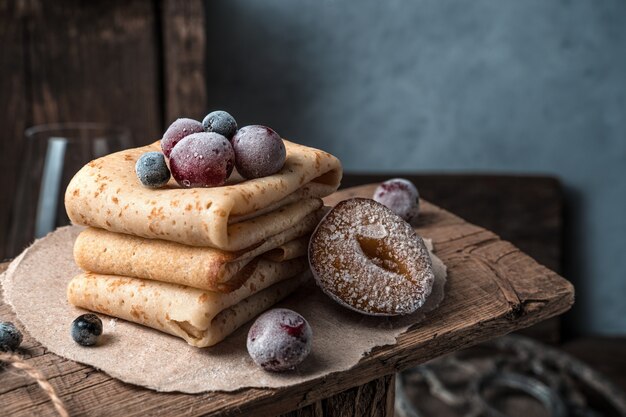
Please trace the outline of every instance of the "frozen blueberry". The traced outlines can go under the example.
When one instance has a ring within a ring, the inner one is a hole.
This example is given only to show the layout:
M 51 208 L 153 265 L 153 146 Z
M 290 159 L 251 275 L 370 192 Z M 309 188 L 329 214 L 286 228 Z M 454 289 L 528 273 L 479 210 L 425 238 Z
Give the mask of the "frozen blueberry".
M 265 370 L 278 372 L 291 369 L 302 362 L 311 351 L 312 337 L 312 331 L 310 325 L 300 314 L 288 309 L 277 308 L 267 311 L 256 320 L 249 331 L 247 339 L 247 349 L 254 362 Z
M 203 127 L 206 132 L 214 132 L 220 134 L 230 140 L 234 136 L 237 131 L 237 124 L 234 118 L 228 113 L 226 111 L 218 110 L 210 113 L 203 119 L 202 123 Z
M 170 172 L 167 166 L 164 155 L 160 152 L 149 152 L 142 154 L 136 163 L 135 168 L 137 176 L 143 185 L 150 188 L 159 188 L 167 184 L 170 178 Z
M 386 206 L 397 214 L 409 223 L 417 219 L 419 212 L 419 194 L 417 189 L 413 183 L 408 180 L 401 178 L 395 178 L 384 182 L 377 187 L 374 194 L 373 199 L 378 202 Z
M 169 158 L 172 150 L 177 143 L 185 137 L 194 133 L 199 133 L 204 131 L 202 124 L 195 120 L 187 118 L 179 118 L 170 125 L 164 134 L 160 144 L 165 157 Z
M 243 127 L 239 129 L 233 138 L 232 142 L 236 157 L 236 167 L 238 172 L 244 177 L 248 179 L 259 178 L 271 175 L 279 171 L 284 165 L 286 158 L 286 150 L 282 139 L 275 131 L 268 127 L 259 125 L 252 125 Z
M 96 344 L 103 331 L 103 327 L 102 322 L 99 317 L 94 314 L 88 313 L 78 317 L 72 322 L 71 333 L 73 340 L 79 344 L 85 346 L 91 346 Z
M 22 334 L 16 327 L 13 323 L 9 322 L 0 322 L 0 351 L 13 351 L 17 349 L 21 343 L 23 338 Z
M 223 185 L 231 174 L 234 166 L 235 156 L 231 143 L 223 136 L 214 132 L 206 133 L 202 132 L 190 135 L 184 138 L 174 147 L 170 156 L 170 165 L 173 177 L 182 187 L 210 187 Z

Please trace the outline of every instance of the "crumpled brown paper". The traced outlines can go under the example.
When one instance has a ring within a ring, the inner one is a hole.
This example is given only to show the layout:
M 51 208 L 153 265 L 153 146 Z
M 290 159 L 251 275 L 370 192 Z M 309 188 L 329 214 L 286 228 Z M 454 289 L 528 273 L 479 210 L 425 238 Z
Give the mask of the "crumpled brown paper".
M 103 316 L 104 334 L 96 347 L 83 347 L 72 341 L 70 334 L 71 321 L 85 311 L 67 304 L 65 293 L 68 280 L 80 271 L 73 261 L 72 252 L 73 242 L 82 228 L 71 226 L 62 228 L 39 240 L 12 262 L 9 268 L 1 278 L 6 300 L 14 309 L 18 318 L 32 336 L 54 353 L 69 359 L 93 366 L 122 381 L 161 391 L 175 391 L 194 393 L 209 391 L 230 391 L 250 387 L 280 387 L 295 384 L 351 368 L 374 347 L 395 343 L 396 337 L 424 318 L 424 312 L 434 309 L 443 298 L 443 289 L 446 278 L 446 268 L 437 257 L 433 257 L 436 279 L 433 292 L 422 310 L 410 316 L 391 318 L 365 316 L 342 307 L 323 294 L 313 283 L 309 283 L 278 305 L 292 309 L 303 315 L 311 324 L 314 335 L 312 353 L 295 371 L 278 374 L 265 372 L 253 363 L 246 351 L 246 337 L 250 322 L 215 347 L 200 349 L 188 345 L 182 340 L 143 326 Z

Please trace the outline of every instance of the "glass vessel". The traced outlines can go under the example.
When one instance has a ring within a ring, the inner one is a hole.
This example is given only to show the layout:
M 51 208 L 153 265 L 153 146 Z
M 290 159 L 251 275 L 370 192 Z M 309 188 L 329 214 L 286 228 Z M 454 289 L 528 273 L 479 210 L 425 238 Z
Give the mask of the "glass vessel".
M 130 129 L 124 127 L 95 123 L 60 123 L 34 126 L 25 130 L 25 140 L 18 186 L 14 202 L 8 244 L 8 256 L 15 256 L 34 239 L 42 237 L 60 226 L 70 224 L 64 208 L 64 192 L 73 175 L 85 164 L 91 160 L 132 146 Z

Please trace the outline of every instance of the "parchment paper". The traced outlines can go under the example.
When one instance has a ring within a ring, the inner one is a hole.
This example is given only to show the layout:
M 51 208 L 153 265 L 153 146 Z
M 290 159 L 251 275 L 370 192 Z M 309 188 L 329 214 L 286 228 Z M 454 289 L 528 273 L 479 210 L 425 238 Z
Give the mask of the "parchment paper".
M 424 312 L 434 308 L 442 301 L 446 275 L 445 265 L 437 258 L 433 257 L 436 279 L 433 291 L 422 311 L 401 318 L 368 317 L 342 307 L 327 297 L 312 283 L 307 284 L 277 306 L 293 309 L 303 315 L 312 326 L 314 338 L 312 353 L 295 371 L 278 374 L 265 372 L 254 364 L 247 354 L 246 338 L 250 322 L 215 347 L 200 349 L 188 345 L 182 340 L 149 328 L 102 315 L 104 332 L 98 345 L 93 347 L 83 347 L 72 341 L 70 334 L 71 321 L 85 311 L 69 305 L 65 296 L 67 283 L 79 270 L 74 263 L 72 255 L 73 242 L 82 228 L 71 226 L 61 228 L 35 243 L 11 263 L 1 280 L 6 300 L 14 309 L 18 318 L 30 334 L 51 351 L 66 358 L 93 366 L 122 381 L 161 391 L 178 391 L 188 393 L 212 391 L 231 391 L 248 387 L 280 387 L 295 384 L 353 367 L 365 355 L 374 347 L 395 343 L 397 336 L 424 318 Z

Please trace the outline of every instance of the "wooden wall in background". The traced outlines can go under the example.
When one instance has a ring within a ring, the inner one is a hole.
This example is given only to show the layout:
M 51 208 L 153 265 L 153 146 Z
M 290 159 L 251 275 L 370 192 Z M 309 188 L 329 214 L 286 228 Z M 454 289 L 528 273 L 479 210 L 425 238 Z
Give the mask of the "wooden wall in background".
M 205 33 L 204 28 L 204 5 L 202 1 L 148 0 L 100 0 L 92 1 L 70 0 L 0 0 L 0 140 L 0 174 L 4 188 L 0 198 L 0 259 L 15 256 L 5 250 L 22 150 L 24 129 L 33 125 L 58 122 L 102 122 L 130 127 L 135 145 L 148 143 L 157 139 L 166 125 L 181 114 L 199 118 L 205 110 L 206 90 L 204 79 Z
M 162 4 L 164 71 L 165 96 L 164 105 L 164 118 L 167 125 L 182 115 L 200 120 L 206 115 L 207 95 L 207 87 L 205 73 L 205 59 L 207 52 L 205 21 L 205 9 L 202 1 L 196 1 L 164 0 Z

